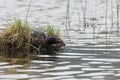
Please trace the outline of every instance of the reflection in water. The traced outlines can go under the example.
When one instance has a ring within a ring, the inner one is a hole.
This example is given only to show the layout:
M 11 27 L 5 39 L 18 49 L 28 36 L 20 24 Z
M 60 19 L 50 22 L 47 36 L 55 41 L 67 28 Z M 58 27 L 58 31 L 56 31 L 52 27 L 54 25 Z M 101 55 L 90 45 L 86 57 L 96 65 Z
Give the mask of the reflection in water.
M 81 48 L 80 46 L 78 47 L 73 47 L 65 48 L 67 49 L 63 52 L 57 55 L 38 55 L 32 60 L 28 63 L 24 64 L 18 64 L 10 65 L 10 63 L 6 62 L 1 62 L 0 65 L 1 65 L 0 70 L 0 78 L 3 79 L 21 79 L 40 80 L 38 79 L 47 80 L 66 80 L 64 79 L 73 80 L 79 79 L 82 80 L 93 80 L 93 79 L 97 80 L 101 79 L 110 80 L 119 79 L 120 71 L 120 67 L 119 69 L 120 63 L 119 65 L 120 60 L 119 57 L 119 52 L 116 52 L 114 56 L 114 54 L 113 51 L 105 51 L 102 52 L 98 50 L 97 53 L 95 51 L 93 47 L 89 48 L 88 47 L 84 47 L 86 50 L 85 50 L 81 52 Z M 86 53 L 87 48 L 88 50 L 90 49 L 91 51 L 92 52 L 87 51 Z M 74 49 L 74 52 L 70 52 L 73 51 Z M 95 53 L 90 53 L 93 52 Z M 79 53 L 78 51 L 79 49 Z M 20 76 L 22 77 L 19 77 Z

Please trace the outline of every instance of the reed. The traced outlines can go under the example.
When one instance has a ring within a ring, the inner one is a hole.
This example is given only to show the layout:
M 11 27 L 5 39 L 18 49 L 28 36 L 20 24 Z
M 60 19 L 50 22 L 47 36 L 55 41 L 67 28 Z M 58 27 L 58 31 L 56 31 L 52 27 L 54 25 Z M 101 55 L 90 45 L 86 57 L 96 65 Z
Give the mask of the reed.
M 33 0 L 30 0 L 27 11 L 26 17 L 25 21 L 27 21 L 30 10 L 31 5 L 32 1 Z
M 83 20 L 84 24 L 83 22 L 84 29 L 84 31 L 87 25 L 86 24 L 86 17 L 87 5 L 87 0 L 85 0 L 85 7 L 83 13 Z
M 112 32 L 113 26 L 114 28 L 113 19 L 114 18 L 113 11 L 113 1 L 112 0 L 110 1 L 111 7 L 111 13 L 110 24 L 111 22 L 110 26 L 111 24 L 109 35 L 110 33 L 109 37 L 109 41 L 110 41 Z
M 118 0 L 116 0 L 116 5 L 117 13 L 116 11 L 117 19 L 117 27 L 118 37 L 119 35 L 119 7 Z
M 70 0 L 67 0 L 67 7 L 66 12 L 67 10 L 66 15 L 66 26 L 65 24 L 66 30 L 66 36 L 69 37 L 69 31 L 68 30 L 70 27 L 71 22 L 70 21 Z
M 105 15 L 105 23 L 106 35 L 106 48 L 107 48 L 108 42 L 108 30 L 107 26 L 108 24 L 108 20 L 106 19 L 108 19 L 107 15 L 108 17 L 107 11 L 108 13 L 108 0 L 106 0 L 106 4 Z M 106 50 L 107 50 L 107 49 L 106 49 Z

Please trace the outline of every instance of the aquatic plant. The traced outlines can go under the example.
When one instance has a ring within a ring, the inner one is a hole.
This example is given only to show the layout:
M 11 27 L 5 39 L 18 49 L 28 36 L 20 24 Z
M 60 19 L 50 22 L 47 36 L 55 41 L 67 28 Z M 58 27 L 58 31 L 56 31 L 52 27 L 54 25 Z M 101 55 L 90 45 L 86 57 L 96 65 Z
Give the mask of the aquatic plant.
M 51 36 L 61 37 L 60 36 L 60 30 L 59 29 L 55 29 L 52 25 L 47 25 L 47 30 L 46 30 L 48 35 Z
M 10 54 L 11 56 L 11 53 L 14 53 L 18 51 L 19 50 L 20 51 L 24 48 L 23 52 L 25 50 L 29 51 L 27 50 L 29 50 L 29 46 L 28 46 L 30 43 L 30 35 L 31 31 L 30 27 L 27 22 L 22 22 L 22 20 L 18 19 L 15 18 L 13 23 L 10 24 L 12 25 L 7 26 L 4 30 L 0 32 L 0 43 L 2 46 L 0 48 L 5 52 Z M 17 55 L 19 54 L 14 54 Z
M 58 51 L 62 46 L 66 46 L 65 45 L 62 39 L 60 39 L 60 34 L 59 30 L 57 30 L 50 25 L 48 25 L 46 30 L 44 30 L 48 32 L 46 33 L 41 31 L 43 31 L 43 30 L 39 28 L 40 29 L 34 30 L 33 31 L 26 21 L 23 22 L 21 19 L 16 19 L 16 17 L 13 23 L 12 23 L 8 26 L 2 31 L 0 33 L 0 51 L 2 54 L 0 55 L 6 55 L 10 57 L 10 56 L 13 57 L 18 57 L 20 58 L 29 57 L 30 54 L 34 54 L 43 52 L 45 49 L 47 52 Z M 49 44 L 49 43 L 51 40 L 55 40 L 51 42 L 55 42 L 57 43 L 53 43 Z

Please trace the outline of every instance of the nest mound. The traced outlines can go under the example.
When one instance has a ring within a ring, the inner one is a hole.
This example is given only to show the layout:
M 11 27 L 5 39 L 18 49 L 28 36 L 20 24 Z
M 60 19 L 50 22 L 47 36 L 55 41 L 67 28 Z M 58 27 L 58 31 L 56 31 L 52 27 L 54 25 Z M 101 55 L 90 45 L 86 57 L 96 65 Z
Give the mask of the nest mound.
M 0 32 L 0 50 L 2 54 L 4 53 L 5 55 L 15 57 L 21 57 L 28 56 L 30 54 L 42 53 L 46 54 L 51 52 L 58 51 L 64 46 L 65 46 L 65 45 L 62 39 L 61 39 L 57 36 L 53 35 L 50 35 L 51 33 L 50 29 L 53 29 L 51 28 L 49 28 L 49 33 L 46 34 L 46 33 L 40 31 L 32 30 L 30 28 L 26 22 L 24 23 L 22 23 L 22 21 L 18 19 L 19 20 L 14 20 L 16 21 L 4 30 Z

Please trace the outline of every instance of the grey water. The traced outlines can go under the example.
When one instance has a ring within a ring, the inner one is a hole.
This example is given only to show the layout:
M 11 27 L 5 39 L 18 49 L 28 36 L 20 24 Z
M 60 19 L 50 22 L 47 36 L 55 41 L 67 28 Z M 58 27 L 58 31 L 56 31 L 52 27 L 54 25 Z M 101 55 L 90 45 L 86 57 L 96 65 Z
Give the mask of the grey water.
M 32 0 L 32 1 L 28 17 L 28 21 L 32 27 L 38 27 L 43 26 L 49 23 L 50 24 L 54 25 L 61 30 L 61 36 L 64 40 L 66 44 L 66 48 L 64 50 L 60 52 L 56 55 L 37 55 L 37 57 L 27 62 L 17 63 L 15 65 L 13 61 L 10 62 L 0 57 L 0 80 L 120 80 L 120 40 L 119 33 L 117 29 L 116 16 L 116 1 L 111 0 L 108 0 L 108 9 L 106 14 L 106 0 L 70 0 L 70 13 L 69 11 L 70 17 L 70 26 L 66 28 L 66 22 L 67 4 L 67 0 Z M 3 29 L 6 24 L 11 22 L 15 17 L 18 17 L 24 20 L 26 16 L 28 8 L 29 2 L 31 0 L 0 0 L 0 24 Z M 86 24 L 88 25 L 84 30 L 83 23 L 83 16 L 84 18 L 83 12 L 85 8 L 85 1 L 87 1 L 86 12 Z M 107 17 L 107 25 L 106 27 L 105 24 L 105 17 Z M 114 17 L 112 26 L 111 18 Z M 106 29 L 107 26 L 107 30 Z

